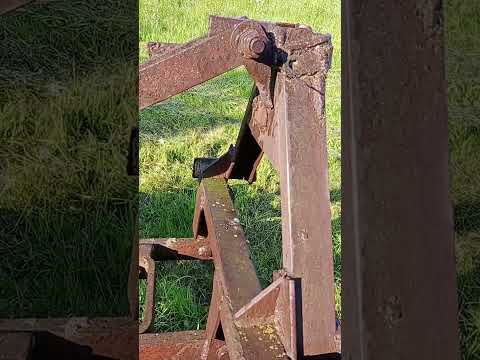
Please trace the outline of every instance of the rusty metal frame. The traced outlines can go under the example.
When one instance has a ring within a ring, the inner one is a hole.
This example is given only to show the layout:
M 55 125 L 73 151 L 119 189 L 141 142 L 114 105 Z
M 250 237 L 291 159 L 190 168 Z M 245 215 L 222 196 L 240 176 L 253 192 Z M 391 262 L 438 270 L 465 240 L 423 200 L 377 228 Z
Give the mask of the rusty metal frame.
M 200 180 L 193 220 L 193 239 L 156 239 L 140 240 L 139 247 L 140 276 L 147 279 L 147 297 L 143 320 L 140 325 L 140 359 L 233 359 L 269 359 L 340 358 L 340 329 L 335 317 L 334 284 L 325 118 L 325 78 L 331 62 L 332 47 L 329 35 L 314 33 L 309 26 L 252 21 L 246 18 L 229 18 L 212 16 L 207 36 L 183 45 L 148 43 L 151 59 L 140 67 L 139 82 L 139 104 L 141 109 L 160 102 L 239 66 L 244 66 L 256 82 L 236 142 L 221 158 L 200 158 L 194 160 L 193 175 Z M 272 284 L 262 290 L 249 254 L 248 244 L 230 196 L 228 179 L 242 179 L 252 183 L 256 177 L 256 168 L 265 154 L 281 175 L 283 268 L 276 272 Z M 154 313 L 155 261 L 180 259 L 213 261 L 215 269 L 213 289 L 206 330 L 198 333 L 143 334 L 152 328 Z

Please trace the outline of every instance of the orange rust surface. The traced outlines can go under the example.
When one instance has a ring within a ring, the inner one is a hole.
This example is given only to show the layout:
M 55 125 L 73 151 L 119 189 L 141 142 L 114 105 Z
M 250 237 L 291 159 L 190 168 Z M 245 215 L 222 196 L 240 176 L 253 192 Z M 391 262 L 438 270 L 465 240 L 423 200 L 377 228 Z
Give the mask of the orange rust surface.
M 205 331 L 182 331 L 182 332 L 150 334 L 144 334 L 140 335 L 139 350 L 139 360 L 178 360 L 182 359 L 189 360 L 195 360 L 200 359 L 203 346 L 205 342 Z M 211 345 L 209 355 L 207 360 L 228 360 L 228 355 L 226 355 L 226 351 L 222 351 L 225 343 L 219 340 L 214 340 Z
M 203 343 L 199 343 L 198 341 L 187 344 L 168 344 L 150 347 L 140 348 L 139 355 L 139 360 L 162 360 L 185 359 L 200 359 L 201 347 Z

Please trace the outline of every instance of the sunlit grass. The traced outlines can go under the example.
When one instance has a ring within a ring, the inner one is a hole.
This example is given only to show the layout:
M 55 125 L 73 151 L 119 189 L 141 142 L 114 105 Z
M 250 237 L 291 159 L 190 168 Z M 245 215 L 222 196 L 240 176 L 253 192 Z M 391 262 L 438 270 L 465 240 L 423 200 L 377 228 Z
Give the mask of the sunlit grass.
M 136 67 L 137 52 L 136 19 L 129 16 L 135 9 L 127 3 L 115 0 L 90 3 L 75 1 L 36 2 L 1 17 L 0 28 L 0 258 L 0 317 L 120 316 L 129 313 L 126 290 L 137 203 L 137 182 L 126 174 L 127 153 L 130 130 L 137 120 Z

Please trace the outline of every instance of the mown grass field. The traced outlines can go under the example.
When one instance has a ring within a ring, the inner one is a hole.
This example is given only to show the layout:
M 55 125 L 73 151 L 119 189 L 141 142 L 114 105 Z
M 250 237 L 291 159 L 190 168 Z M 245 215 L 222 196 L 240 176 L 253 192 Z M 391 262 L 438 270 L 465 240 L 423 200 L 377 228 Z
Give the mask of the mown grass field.
M 1 17 L 0 25 L 0 318 L 19 317 L 116 316 L 129 314 L 126 288 L 137 203 L 137 181 L 126 174 L 127 153 L 130 129 L 137 121 L 136 79 L 137 75 L 137 21 L 131 15 L 137 9 L 128 2 L 118 0 L 90 1 L 62 1 L 35 2 Z
M 244 69 L 238 69 L 140 113 L 140 237 L 187 237 L 192 235 L 191 225 L 197 181 L 191 178 L 191 165 L 196 156 L 217 156 L 223 153 L 235 139 L 248 98 L 252 83 Z M 479 87 L 478 79 L 480 64 L 477 59 L 480 52 L 479 40 L 469 34 L 477 32 L 480 5 L 474 1 L 447 0 L 445 4 L 446 17 L 447 71 L 449 94 L 451 169 L 451 197 L 455 207 L 456 234 L 462 351 L 464 359 L 480 359 L 480 157 Z M 242 16 L 258 19 L 308 24 L 317 31 L 333 34 L 333 65 L 328 77 L 326 99 L 330 182 L 337 305 L 337 312 L 341 315 L 340 306 L 340 219 L 341 213 L 340 166 L 341 36 L 340 1 L 311 1 L 241 0 L 229 2 L 217 0 L 178 0 L 174 1 L 154 0 L 140 0 L 140 27 L 141 61 L 146 59 L 145 43 L 149 41 L 185 42 L 206 33 L 209 15 Z M 272 271 L 281 268 L 279 183 L 277 175 L 264 159 L 258 174 L 258 180 L 252 187 L 240 182 L 231 182 L 241 222 L 246 232 L 257 271 L 263 285 L 270 283 Z M 159 264 L 157 287 L 155 330 L 160 331 L 201 328 L 205 323 L 210 293 L 212 269 L 208 264 L 180 262 L 176 264 Z

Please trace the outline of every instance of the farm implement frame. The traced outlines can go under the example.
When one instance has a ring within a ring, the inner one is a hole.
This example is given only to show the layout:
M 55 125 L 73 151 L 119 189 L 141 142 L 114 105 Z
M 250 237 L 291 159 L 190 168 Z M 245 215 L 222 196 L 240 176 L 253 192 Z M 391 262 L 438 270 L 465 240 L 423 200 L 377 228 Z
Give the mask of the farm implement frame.
M 140 239 L 139 261 L 142 275 L 147 279 L 147 291 L 143 322 L 140 328 L 140 359 L 200 358 L 205 359 L 302 359 L 307 356 L 319 358 L 338 358 L 340 351 L 340 330 L 335 315 L 334 283 L 325 117 L 325 80 L 331 62 L 332 48 L 330 36 L 313 32 L 309 26 L 252 21 L 246 18 L 228 18 L 212 16 L 208 35 L 183 45 L 155 43 L 149 43 L 150 60 L 141 65 L 139 83 L 140 109 L 158 103 L 237 67 L 244 66 L 255 82 L 236 143 L 220 158 L 196 158 L 193 165 L 193 176 L 200 180 L 193 219 L 193 239 Z M 268 158 L 280 175 L 282 211 L 282 238 L 283 268 L 275 273 L 271 285 L 262 290 L 251 260 L 246 239 L 229 193 L 228 179 L 241 179 L 252 183 L 256 178 L 256 169 L 264 155 Z M 181 259 L 213 261 L 215 270 L 212 296 L 206 328 L 203 332 L 148 334 L 154 315 L 155 261 Z

